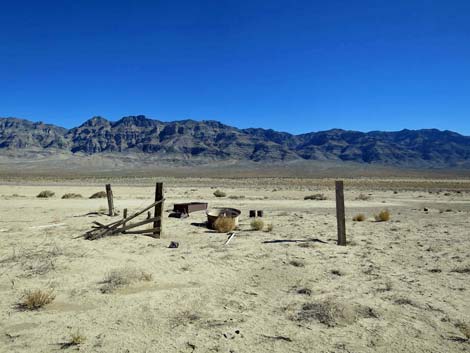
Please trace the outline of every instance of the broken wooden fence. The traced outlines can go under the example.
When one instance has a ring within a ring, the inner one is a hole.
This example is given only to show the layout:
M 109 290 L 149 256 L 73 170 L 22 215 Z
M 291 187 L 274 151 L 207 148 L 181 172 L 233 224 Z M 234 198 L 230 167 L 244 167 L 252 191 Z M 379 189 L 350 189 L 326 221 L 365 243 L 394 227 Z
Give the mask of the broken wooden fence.
M 156 188 L 155 201 L 151 204 L 143 209 L 127 217 L 127 209 L 125 210 L 123 219 L 107 224 L 103 224 L 94 220 L 92 229 L 84 234 L 84 238 L 90 240 L 100 239 L 107 236 L 111 236 L 121 234 L 138 234 L 150 236 L 156 238 L 160 238 L 162 230 L 162 218 L 164 198 L 163 195 L 163 183 L 157 183 Z M 133 223 L 128 223 L 146 212 L 150 215 L 150 212 L 148 212 L 151 208 L 155 208 L 154 213 L 154 217 L 147 216 L 147 219 Z M 153 227 L 145 229 L 135 229 L 145 225 L 153 223 Z

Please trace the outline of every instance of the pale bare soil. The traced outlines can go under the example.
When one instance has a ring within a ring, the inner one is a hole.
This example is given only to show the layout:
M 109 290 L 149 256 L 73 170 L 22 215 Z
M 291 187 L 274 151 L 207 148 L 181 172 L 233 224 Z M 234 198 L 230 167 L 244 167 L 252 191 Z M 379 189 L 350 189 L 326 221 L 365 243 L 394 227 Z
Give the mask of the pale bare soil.
M 88 212 L 106 208 L 106 199 L 87 199 L 91 194 L 104 189 L 105 180 L 50 179 L 46 180 L 3 180 L 0 190 L 0 352 L 53 352 L 77 350 L 87 352 L 467 352 L 470 348 L 470 182 L 466 180 L 355 179 L 345 181 L 348 241 L 347 247 L 337 247 L 333 180 L 285 179 L 164 179 L 166 196 L 165 209 L 171 209 L 174 202 L 206 200 L 213 206 L 229 206 L 241 209 L 240 230 L 228 246 L 223 246 L 227 235 L 215 233 L 201 226 L 206 218 L 203 212 L 194 213 L 187 219 L 165 218 L 163 238 L 124 235 L 89 242 L 80 237 L 96 221 L 108 223 L 116 219 L 106 216 L 84 216 Z M 112 180 L 116 209 L 129 208 L 130 213 L 152 203 L 155 179 L 116 179 Z M 19 306 L 28 290 L 53 290 L 54 301 L 39 310 L 29 311 Z M 271 232 L 250 230 L 249 209 L 264 209 L 264 223 L 274 225 Z M 389 222 L 375 222 L 373 215 L 384 209 L 389 209 L 392 217 Z M 325 201 L 303 200 L 304 196 L 322 192 L 329 198 Z M 244 199 L 214 198 L 216 188 Z M 34 197 L 46 188 L 56 193 L 52 199 L 41 199 Z M 83 194 L 83 199 L 59 199 L 65 193 Z M 367 215 L 366 222 L 353 222 L 352 217 L 360 212 Z M 179 241 L 179 249 L 168 249 L 169 241 Z M 72 345 L 73 334 L 79 334 L 81 343 Z M 370 196 L 370 200 L 356 200 L 360 193 Z

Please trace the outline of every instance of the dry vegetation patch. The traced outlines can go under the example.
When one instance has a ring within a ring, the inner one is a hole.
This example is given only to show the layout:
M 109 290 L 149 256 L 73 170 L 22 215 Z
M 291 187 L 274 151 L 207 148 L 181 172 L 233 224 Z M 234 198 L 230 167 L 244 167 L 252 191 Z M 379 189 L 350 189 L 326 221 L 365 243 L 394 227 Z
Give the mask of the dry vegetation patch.
M 67 193 L 65 194 L 60 198 L 65 199 L 78 199 L 82 198 L 82 195 L 81 194 L 71 193 Z
M 318 302 L 312 302 L 303 304 L 293 319 L 300 321 L 317 321 L 329 327 L 342 326 L 351 324 L 361 318 L 378 318 L 378 314 L 372 308 L 356 304 L 343 304 L 335 302 L 331 300 L 326 300 Z
M 102 285 L 100 289 L 101 293 L 111 293 L 119 288 L 126 287 L 136 282 L 147 281 L 147 282 L 152 280 L 152 276 L 151 274 L 141 270 L 130 268 L 123 268 L 110 271 L 105 277 L 101 283 Z
M 222 197 L 226 197 L 226 193 L 220 190 L 216 190 L 213 194 L 214 196 L 219 198 Z
M 214 223 L 214 228 L 217 232 L 222 233 L 226 233 L 235 229 L 236 225 L 235 224 L 235 220 L 233 217 L 219 216 Z
M 259 231 L 263 229 L 264 228 L 264 224 L 263 220 L 259 219 L 260 218 L 256 218 L 252 220 L 250 224 L 252 230 L 257 231 Z
M 35 290 L 26 292 L 22 299 L 18 305 L 19 308 L 25 310 L 37 310 L 50 303 L 55 299 L 55 295 L 52 290 L 44 291 L 46 290 L 37 289 Z
M 371 199 L 371 196 L 370 196 L 362 193 L 358 195 L 355 199 L 356 200 L 363 201 L 367 201 Z
M 66 342 L 60 344 L 61 348 L 62 349 L 66 349 L 70 347 L 77 346 L 81 345 L 82 344 L 86 341 L 86 337 L 78 331 L 77 331 L 73 333 L 72 333 L 69 338 Z
M 42 191 L 35 197 L 40 198 L 49 198 L 54 196 L 56 194 L 52 191 L 48 190 L 44 190 Z
M 304 197 L 304 200 L 327 200 L 327 198 L 324 194 L 320 193 L 316 194 L 310 195 Z
M 0 265 L 5 264 L 11 264 L 19 266 L 24 272 L 21 276 L 26 277 L 30 277 L 36 275 L 44 275 L 52 271 L 56 270 L 56 262 L 58 257 L 65 254 L 64 250 L 56 245 L 54 244 L 44 248 L 22 249 L 17 250 L 13 249 L 13 254 L 0 260 Z
M 97 192 L 93 194 L 89 197 L 90 199 L 105 198 L 107 197 L 107 195 L 105 191 L 99 191 L 101 192 Z
M 457 267 L 451 270 L 451 272 L 459 273 L 464 274 L 470 274 L 470 265 L 466 265 L 466 266 Z
M 391 216 L 389 210 L 382 210 L 379 214 L 375 215 L 375 220 L 378 222 L 385 222 L 390 220 Z
M 352 220 L 356 222 L 362 222 L 366 220 L 366 216 L 363 214 L 358 214 L 354 216 Z

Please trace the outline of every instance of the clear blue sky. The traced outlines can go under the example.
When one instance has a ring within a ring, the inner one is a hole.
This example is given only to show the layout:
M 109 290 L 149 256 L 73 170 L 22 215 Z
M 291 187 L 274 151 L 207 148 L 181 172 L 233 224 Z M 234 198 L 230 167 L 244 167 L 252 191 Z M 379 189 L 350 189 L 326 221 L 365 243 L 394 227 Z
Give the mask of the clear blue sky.
M 322 130 L 336 127 L 363 131 L 427 128 L 449 129 L 470 135 L 470 0 L 456 0 L 294 1 L 258 0 L 169 1 L 109 1 L 93 0 L 27 1 L 3 1 L 0 5 L 0 116 L 15 116 L 72 127 L 97 114 L 114 121 L 125 115 L 143 114 L 159 120 L 203 119 L 216 120 L 239 127 L 262 127 L 297 133 Z

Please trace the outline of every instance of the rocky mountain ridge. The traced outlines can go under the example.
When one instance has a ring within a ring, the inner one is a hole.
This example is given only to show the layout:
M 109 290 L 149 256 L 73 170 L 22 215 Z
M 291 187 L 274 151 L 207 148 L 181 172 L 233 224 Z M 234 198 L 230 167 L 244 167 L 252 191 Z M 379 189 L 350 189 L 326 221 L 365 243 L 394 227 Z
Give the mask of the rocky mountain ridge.
M 101 117 L 93 117 L 77 127 L 68 129 L 53 125 L 16 118 L 0 118 L 0 151 L 19 151 L 82 154 L 110 153 L 119 154 L 140 153 L 156 155 L 166 160 L 180 160 L 199 159 L 204 161 L 223 160 L 236 160 L 262 162 L 301 160 L 350 161 L 362 163 L 412 167 L 470 167 L 470 137 L 453 132 L 430 129 L 389 132 L 374 131 L 365 133 L 338 129 L 297 135 L 266 129 L 240 129 L 214 121 L 200 121 L 188 120 L 164 122 L 147 118 L 143 115 L 126 117 L 114 122 Z

